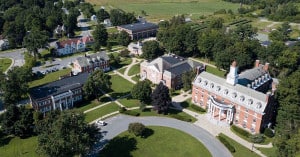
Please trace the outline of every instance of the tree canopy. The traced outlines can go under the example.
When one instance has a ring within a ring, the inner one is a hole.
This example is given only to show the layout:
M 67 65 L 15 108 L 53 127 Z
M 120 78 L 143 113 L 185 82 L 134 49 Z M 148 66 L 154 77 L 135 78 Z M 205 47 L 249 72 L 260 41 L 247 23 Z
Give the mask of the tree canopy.
M 91 149 L 95 142 L 99 141 L 101 137 L 98 127 L 94 124 L 91 125 L 86 123 L 83 113 L 76 113 L 78 112 L 67 110 L 69 111 L 64 111 L 60 113 L 58 112 L 50 112 L 43 120 L 39 121 L 38 126 L 39 131 L 38 140 L 38 144 L 37 149 L 38 153 L 48 156 L 52 156 L 61 157 L 79 155 L 84 155 Z
M 134 99 L 138 99 L 139 100 L 143 103 L 150 103 L 151 101 L 151 96 L 152 90 L 150 85 L 151 85 L 150 81 L 146 80 L 145 81 L 141 81 L 137 82 L 138 83 L 134 85 L 131 91 L 131 95 Z
M 95 98 L 101 95 L 102 95 L 102 91 L 106 91 L 109 89 L 110 89 L 111 84 L 110 80 L 110 76 L 104 73 L 102 70 L 98 69 L 97 69 L 89 75 L 87 82 L 84 84 L 83 89 L 85 95 L 88 99 L 93 98 Z
M 171 98 L 169 94 L 169 90 L 167 86 L 165 86 L 162 82 L 158 84 L 158 85 L 153 92 L 151 96 L 152 100 L 152 104 L 154 107 L 154 111 L 155 109 L 158 113 L 162 113 L 166 114 L 168 111 L 169 107 L 171 104 Z
M 156 41 L 147 41 L 143 43 L 142 52 L 143 50 L 142 57 L 148 60 L 151 60 L 158 57 L 159 56 L 163 55 L 163 52 L 159 45 L 160 44 Z
M 96 12 L 96 14 L 98 22 L 99 23 L 103 22 L 104 20 L 109 18 L 110 17 L 109 13 L 102 8 L 100 9 Z
M 118 38 L 117 39 L 119 44 L 123 46 L 126 46 L 127 47 L 131 41 L 131 37 L 129 35 L 126 31 L 122 30 L 118 35 Z
M 137 19 L 136 19 L 134 14 L 132 13 L 127 13 L 124 11 L 120 9 L 113 9 L 111 10 L 110 11 L 110 20 L 113 26 L 117 26 L 127 24 L 133 23 L 137 22 Z
M 30 53 L 31 52 L 36 58 L 38 51 L 38 49 L 41 48 L 45 48 L 49 38 L 48 37 L 45 31 L 41 31 L 36 29 L 34 29 L 25 36 L 24 41 L 24 45 Z
M 94 50 L 98 51 L 101 47 L 102 46 L 106 46 L 108 37 L 108 34 L 106 28 L 105 29 L 104 25 L 100 24 L 98 24 L 95 29 L 92 33 L 95 41 L 94 46 Z

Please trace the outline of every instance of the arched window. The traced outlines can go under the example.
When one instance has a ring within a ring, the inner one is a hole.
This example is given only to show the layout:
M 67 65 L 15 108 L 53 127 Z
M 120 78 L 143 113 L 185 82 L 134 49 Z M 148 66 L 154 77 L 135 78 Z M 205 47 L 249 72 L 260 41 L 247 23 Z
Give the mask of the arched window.
M 259 101 L 256 106 L 257 109 L 259 109 L 263 106 L 262 105 Z
M 240 96 L 240 100 L 242 103 L 245 99 L 245 97 L 244 96 Z
M 212 83 L 210 83 L 210 88 L 214 88 L 214 84 Z
M 248 99 L 248 105 L 252 105 L 253 104 L 253 100 L 252 99 Z
M 220 91 L 221 89 L 220 85 L 219 87 L 218 85 L 216 88 L 216 91 Z
M 205 87 L 206 85 L 207 87 L 208 82 L 206 79 L 204 82 Z
M 224 92 L 225 95 L 229 94 L 228 93 L 228 89 L 225 89 Z
M 232 98 L 236 98 L 237 97 L 237 93 L 235 92 L 232 93 Z

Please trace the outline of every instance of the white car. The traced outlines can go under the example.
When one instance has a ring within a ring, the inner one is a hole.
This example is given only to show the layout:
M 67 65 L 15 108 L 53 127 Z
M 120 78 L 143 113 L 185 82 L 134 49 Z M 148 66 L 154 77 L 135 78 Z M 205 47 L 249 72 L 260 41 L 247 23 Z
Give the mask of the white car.
M 96 124 L 100 125 L 101 126 L 105 126 L 107 123 L 106 122 L 101 120 L 97 120 Z

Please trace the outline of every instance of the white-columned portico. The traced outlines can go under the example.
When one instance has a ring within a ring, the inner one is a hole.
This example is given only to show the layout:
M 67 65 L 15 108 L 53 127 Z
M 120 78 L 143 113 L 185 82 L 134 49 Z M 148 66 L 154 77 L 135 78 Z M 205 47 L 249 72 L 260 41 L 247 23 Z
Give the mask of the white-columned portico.
M 218 102 L 214 99 L 215 98 L 211 96 L 209 97 L 208 106 L 208 113 L 210 117 L 215 119 L 216 115 L 218 121 L 222 121 L 225 117 L 226 119 L 226 123 L 231 124 L 233 120 L 234 112 L 234 106 L 232 105 L 223 104 L 219 102 Z M 216 114 L 217 112 L 217 116 Z

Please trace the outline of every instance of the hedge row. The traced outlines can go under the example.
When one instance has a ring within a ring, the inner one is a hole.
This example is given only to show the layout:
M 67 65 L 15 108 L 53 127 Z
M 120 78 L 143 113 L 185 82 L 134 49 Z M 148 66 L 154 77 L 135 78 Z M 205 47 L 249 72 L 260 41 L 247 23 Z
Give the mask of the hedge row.
M 176 119 L 188 122 L 191 122 L 193 120 L 190 118 L 186 117 L 176 114 L 171 114 L 170 116 Z
M 222 142 L 225 146 L 226 147 L 227 147 L 230 152 L 234 153 L 235 151 L 234 145 L 233 147 L 224 137 L 219 135 L 219 136 L 216 137 L 221 141 L 219 142 Z
M 247 138 L 250 137 L 250 133 L 245 130 L 234 125 L 232 125 L 232 129 L 239 134 Z
M 206 110 L 194 104 L 191 104 L 191 108 L 192 108 L 197 111 L 202 112 L 206 112 Z

